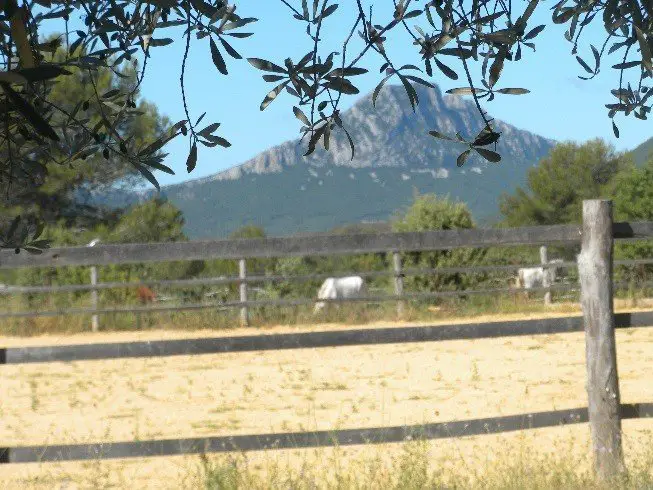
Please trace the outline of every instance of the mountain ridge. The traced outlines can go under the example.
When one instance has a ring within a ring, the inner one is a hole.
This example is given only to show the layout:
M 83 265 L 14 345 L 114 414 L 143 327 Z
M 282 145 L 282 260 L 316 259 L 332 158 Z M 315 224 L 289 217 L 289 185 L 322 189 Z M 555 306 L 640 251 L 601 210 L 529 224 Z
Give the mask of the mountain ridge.
M 425 128 L 434 129 L 444 133 L 453 133 L 460 131 L 470 136 L 479 132 L 482 127 L 479 120 L 470 119 L 469 115 L 478 116 L 476 107 L 473 102 L 454 95 L 442 94 L 437 85 L 433 90 L 417 85 L 416 90 L 420 98 L 420 102 L 413 113 L 403 87 L 399 85 L 388 85 L 380 93 L 374 109 L 369 95 L 363 97 L 341 115 L 344 125 L 351 132 L 356 148 L 354 160 L 350 161 L 350 146 L 342 133 L 333 135 L 328 153 L 320 145 L 310 157 L 303 157 L 306 147 L 305 143 L 299 144 L 299 138 L 287 140 L 260 153 L 242 163 L 210 175 L 166 186 L 167 189 L 183 186 L 194 186 L 218 180 L 236 180 L 246 174 L 280 173 L 285 168 L 301 163 L 317 167 L 330 164 L 355 168 L 386 166 L 399 166 L 386 160 L 374 163 L 370 161 L 378 151 L 379 142 L 376 138 L 397 139 L 399 132 L 405 137 L 422 130 L 422 137 L 426 133 Z M 517 128 L 497 119 L 495 128 L 503 133 L 497 151 L 502 152 L 511 151 L 519 153 L 517 148 L 508 148 L 505 142 L 515 132 L 523 136 L 535 136 L 528 143 L 533 147 L 541 146 L 543 140 L 550 148 L 556 140 L 540 137 L 526 130 Z M 435 148 L 448 147 L 448 151 L 444 152 L 450 163 L 447 167 L 455 167 L 455 160 L 462 146 L 436 140 L 427 134 Z M 433 108 L 442 113 L 447 113 L 464 111 L 467 117 L 457 117 L 455 123 L 449 118 L 432 117 Z M 400 159 L 407 155 L 413 155 L 409 144 L 403 144 L 393 157 Z M 404 131 L 393 131 L 399 118 L 414 119 L 407 122 Z M 396 121 L 378 121 L 382 118 L 384 105 L 390 109 L 390 115 Z M 519 156 L 530 160 L 535 156 L 532 151 Z M 475 154 L 468 162 L 479 163 L 483 160 Z M 389 130 L 382 131 L 382 125 L 390 126 Z M 415 155 L 416 160 L 423 159 L 423 155 Z M 350 128 L 355 125 L 358 129 L 352 132 Z M 294 162 L 284 165 L 284 161 Z M 361 136 L 360 126 L 364 129 Z M 409 151 L 405 153 L 406 145 Z M 424 123 L 420 129 L 420 122 Z
M 186 231 L 190 238 L 215 238 L 227 236 L 241 226 L 251 224 L 262 226 L 270 236 L 322 231 L 352 223 L 384 221 L 411 202 L 415 193 L 431 192 L 467 203 L 477 221 L 482 224 L 490 223 L 499 216 L 498 197 L 503 192 L 512 192 L 517 185 L 523 186 L 529 169 L 553 147 L 555 141 L 512 126 L 503 121 L 494 120 L 495 129 L 503 134 L 496 149 L 503 157 L 499 164 L 489 163 L 473 152 L 462 168 L 457 167 L 456 158 L 465 147 L 457 142 L 443 141 L 428 134 L 429 129 L 452 135 L 457 131 L 471 138 L 485 126 L 473 102 L 457 96 L 445 95 L 437 88 L 416 87 L 420 102 L 413 111 L 402 85 L 388 85 L 382 90 L 374 107 L 369 93 L 340 115 L 356 146 L 353 162 L 348 140 L 342 131 L 332 133 L 329 152 L 319 146 L 310 157 L 303 157 L 307 144 L 297 144 L 299 139 L 285 141 L 236 166 L 208 176 L 162 187 L 161 194 L 182 210 L 186 220 Z M 140 201 L 151 197 L 155 190 L 137 196 Z M 124 194 L 117 199 L 124 204 L 126 198 Z

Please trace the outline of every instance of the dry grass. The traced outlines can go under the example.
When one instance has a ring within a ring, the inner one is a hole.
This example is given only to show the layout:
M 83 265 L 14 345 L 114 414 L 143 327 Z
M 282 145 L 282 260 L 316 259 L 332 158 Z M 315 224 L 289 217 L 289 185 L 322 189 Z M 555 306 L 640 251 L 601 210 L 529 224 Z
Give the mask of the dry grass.
M 520 435 L 488 439 L 464 440 L 453 449 L 425 441 L 418 441 L 392 446 L 381 446 L 364 450 L 339 448 L 294 454 L 289 457 L 251 457 L 245 454 L 216 457 L 201 457 L 199 465 L 184 481 L 189 488 L 228 489 L 384 489 L 408 490 L 446 488 L 473 489 L 587 489 L 608 490 L 653 488 L 653 450 L 646 450 L 635 455 L 628 444 L 627 473 L 611 482 L 597 482 L 593 476 L 587 458 L 582 455 L 589 445 L 570 438 L 557 439 L 554 447 L 543 450 L 539 442 L 544 434 L 538 430 L 529 437 Z
M 437 307 L 423 301 L 408 301 L 404 320 L 412 322 L 426 322 L 457 318 L 472 318 L 482 315 L 538 313 L 548 313 L 553 309 L 542 304 L 541 297 L 534 296 L 530 301 L 521 295 L 472 296 L 466 299 L 450 298 L 441 301 Z M 351 303 L 329 308 L 316 318 L 311 305 L 292 307 L 258 307 L 250 309 L 251 326 L 261 328 L 282 325 L 307 326 L 317 321 L 351 325 L 362 325 L 396 318 L 396 306 L 392 301 L 374 304 Z M 209 308 L 200 310 L 135 314 L 129 313 L 99 315 L 100 330 L 112 332 L 140 330 L 169 330 L 232 329 L 239 324 L 239 312 L 237 308 L 222 310 Z M 91 315 L 71 315 L 30 318 L 9 318 L 0 320 L 0 335 L 26 337 L 53 333 L 72 334 L 90 331 Z M 3 307 L 8 311 L 50 311 L 68 308 L 89 308 L 88 299 L 80 298 L 73 303 L 58 303 L 51 298 L 44 303 L 27 304 L 18 297 L 14 297 Z M 579 311 L 577 305 L 570 303 L 560 303 L 554 306 L 553 311 Z M 102 304 L 107 307 L 126 305 Z
M 546 336 L 213 355 L 3 366 L 0 376 L 0 438 L 5 446 L 153 439 L 384 426 L 456 420 L 585 406 L 584 336 L 580 333 Z M 311 483 L 320 483 L 317 488 L 379 488 L 425 488 L 442 484 L 456 487 L 523 488 L 519 483 L 537 482 L 529 488 L 592 488 L 587 471 L 588 426 L 584 425 L 507 434 L 436 441 L 421 444 L 259 452 L 229 457 L 209 456 L 203 466 L 192 456 L 106 461 L 5 465 L 0 480 L 2 488 L 315 488 Z M 284 326 L 248 330 L 152 331 L 0 338 L 2 346 L 69 344 L 323 330 L 350 327 L 323 323 L 314 327 Z M 653 360 L 653 328 L 617 331 L 619 372 L 623 403 L 653 401 L 650 371 Z M 626 453 L 631 466 L 653 461 L 646 452 L 653 444 L 653 426 L 649 420 L 624 421 Z M 520 316 L 555 316 L 576 311 L 576 305 L 560 305 L 546 314 Z M 515 315 L 484 316 L 466 320 L 481 321 L 519 318 Z M 629 488 L 648 488 L 637 467 L 633 473 L 644 484 Z M 390 323 L 379 322 L 356 328 L 373 328 Z

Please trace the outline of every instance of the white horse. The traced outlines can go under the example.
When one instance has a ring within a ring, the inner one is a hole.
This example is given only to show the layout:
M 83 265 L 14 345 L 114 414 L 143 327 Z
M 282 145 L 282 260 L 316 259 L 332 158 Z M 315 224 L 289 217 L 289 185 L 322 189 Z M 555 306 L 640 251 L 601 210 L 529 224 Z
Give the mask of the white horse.
M 559 267 L 554 266 L 549 268 L 540 267 L 530 268 L 522 268 L 518 269 L 518 275 L 516 281 L 516 287 L 528 290 L 538 287 L 543 287 L 545 275 L 547 273 L 549 285 L 554 284 L 559 273 L 558 272 Z M 559 264 L 563 263 L 563 260 L 559 259 L 549 260 L 549 264 Z
M 329 299 L 352 298 L 360 297 L 365 295 L 367 291 L 363 278 L 359 276 L 351 276 L 339 278 L 327 278 L 318 291 L 318 299 L 321 300 Z M 319 301 L 315 304 L 314 315 L 325 307 L 326 303 L 322 301 Z

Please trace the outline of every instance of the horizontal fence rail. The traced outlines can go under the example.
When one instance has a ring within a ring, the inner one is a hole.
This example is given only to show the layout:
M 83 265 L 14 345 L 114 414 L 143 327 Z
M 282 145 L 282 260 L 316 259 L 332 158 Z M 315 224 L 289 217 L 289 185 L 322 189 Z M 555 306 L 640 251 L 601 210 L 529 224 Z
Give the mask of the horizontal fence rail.
M 579 291 L 579 286 L 571 284 L 555 284 L 546 287 L 520 288 L 492 288 L 477 290 L 465 290 L 443 291 L 420 293 L 406 293 L 399 295 L 365 296 L 346 298 L 324 299 L 309 298 L 287 299 L 272 299 L 241 301 L 231 301 L 207 303 L 185 303 L 168 305 L 91 308 L 72 308 L 55 310 L 37 311 L 0 312 L 0 318 L 27 318 L 50 317 L 66 315 L 114 314 L 129 313 L 160 313 L 180 311 L 192 311 L 214 309 L 219 311 L 242 307 L 264 307 L 268 306 L 291 307 L 311 305 L 317 301 L 325 303 L 371 303 L 394 302 L 402 300 L 421 300 L 438 298 L 504 294 L 533 293 L 551 291 Z M 615 289 L 621 289 L 633 287 L 653 287 L 653 281 L 631 282 L 625 281 L 613 284 Z
M 369 253 L 439 250 L 464 247 L 475 248 L 498 246 L 553 244 L 579 244 L 581 239 L 581 228 L 578 224 L 496 229 L 473 229 L 396 233 L 392 233 L 249 239 L 200 241 L 142 244 L 98 245 L 91 247 L 72 247 L 48 249 L 39 255 L 23 253 L 17 255 L 8 250 L 0 250 L 0 268 L 100 265 L 170 261 L 287 257 L 294 256 L 360 254 Z M 613 231 L 616 240 L 639 240 L 653 237 L 653 222 L 638 222 L 634 223 L 614 223 Z
M 564 244 L 575 244 L 580 242 L 580 225 L 555 225 L 542 227 L 528 227 L 505 229 L 473 229 L 417 232 L 321 236 L 200 241 L 141 244 L 100 245 L 92 247 L 72 247 L 48 249 L 38 256 L 22 253 L 17 255 L 8 250 L 0 251 L 0 268 L 39 267 L 85 265 L 100 265 L 187 260 L 260 258 L 299 256 L 357 254 L 396 251 L 419 251 L 466 247 L 474 248 L 499 245 L 524 245 L 557 243 Z M 648 232 L 653 236 L 653 225 Z
M 38 347 L 5 348 L 0 350 L 0 364 L 18 364 L 62 361 L 66 362 L 73 361 L 208 354 L 349 346 L 463 340 L 517 336 L 570 333 L 583 331 L 583 320 L 581 315 L 555 318 L 481 323 L 456 324 L 416 327 L 398 327 L 316 332 L 225 337 L 118 343 L 107 343 Z M 616 328 L 653 327 L 653 312 L 621 313 L 615 315 Z
M 353 276 L 359 276 L 364 278 L 385 277 L 390 277 L 395 275 L 394 271 L 388 270 L 362 271 L 326 273 L 299 275 L 253 275 L 242 278 L 236 276 L 172 280 L 147 280 L 130 283 L 121 282 L 99 283 L 95 285 L 86 284 L 42 286 L 10 286 L 0 287 L 0 295 L 35 293 L 49 293 L 76 292 L 94 290 L 130 288 L 135 288 L 139 286 L 159 286 L 177 288 L 211 285 L 223 285 L 247 283 L 283 282 L 287 281 L 304 282 Z M 543 267 L 548 268 L 559 267 L 575 267 L 575 262 L 566 262 L 561 264 L 521 266 L 515 265 L 497 265 L 457 267 L 427 268 L 407 268 L 402 270 L 402 276 L 413 276 L 429 274 L 471 273 L 477 273 L 497 271 L 515 271 L 525 267 Z
M 406 293 L 399 295 L 365 296 L 329 299 L 302 298 L 296 299 L 276 299 L 220 302 L 216 303 L 194 303 L 173 305 L 120 307 L 106 308 L 90 308 L 66 309 L 35 312 L 0 312 L 0 318 L 17 318 L 48 317 L 64 315 L 93 314 L 142 313 L 148 313 L 210 309 L 225 309 L 243 307 L 283 306 L 300 306 L 313 304 L 317 301 L 327 303 L 362 303 L 395 302 L 399 300 L 414 300 L 449 297 L 457 297 L 471 295 L 488 295 L 505 293 L 534 292 L 554 290 L 563 291 L 572 291 L 577 290 L 578 286 L 563 284 L 558 284 L 547 287 L 527 288 L 496 288 L 477 290 L 462 290 L 419 293 Z
M 297 275 L 290 276 L 282 275 L 254 275 L 241 278 L 237 276 L 172 280 L 147 280 L 131 283 L 119 282 L 99 283 L 95 285 L 85 284 L 42 286 L 10 286 L 0 287 L 0 295 L 35 293 L 53 293 L 76 292 L 95 290 L 134 288 L 141 286 L 158 286 L 176 288 L 211 285 L 225 285 L 247 283 L 283 282 L 288 281 L 302 282 L 354 276 L 359 276 L 364 278 L 389 277 L 396 275 L 392 270 L 381 270 L 379 271 L 362 271 Z M 504 265 L 471 266 L 465 267 L 419 268 L 410 268 L 402 269 L 402 276 L 414 276 L 430 274 L 469 273 L 479 273 L 497 271 L 515 271 L 525 267 L 540 267 L 549 268 L 576 267 L 575 262 L 566 262 L 552 265 L 532 265 L 528 266 Z M 653 264 L 653 259 L 649 262 Z
M 390 270 L 380 270 L 378 271 L 360 271 L 312 274 L 287 276 L 288 275 L 253 275 L 243 278 L 235 276 L 169 280 L 145 280 L 137 282 L 112 282 L 93 284 L 79 284 L 40 286 L 6 286 L 0 287 L 0 295 L 46 293 L 63 293 L 99 290 L 136 288 L 140 286 L 156 286 L 174 288 L 183 288 L 196 286 L 225 285 L 245 283 L 251 284 L 271 282 L 283 282 L 288 281 L 305 282 L 330 278 L 338 278 L 354 276 L 359 276 L 364 278 L 385 277 L 391 277 L 396 274 Z M 402 269 L 402 276 L 415 276 L 431 274 L 475 273 L 498 272 L 514 272 L 526 268 L 577 268 L 577 262 L 568 261 L 560 263 L 522 265 L 485 265 L 454 267 L 422 268 L 408 268 Z M 653 265 L 653 259 L 630 259 L 613 261 L 615 266 Z
M 0 464 L 125 458 L 240 451 L 307 448 L 405 442 L 413 440 L 429 440 L 491 434 L 576 424 L 588 422 L 588 408 L 571 409 L 487 418 L 413 425 L 294 433 L 282 433 L 159 440 L 130 442 L 121 442 L 0 448 Z M 621 404 L 620 409 L 622 419 L 653 418 L 653 403 L 634 404 Z

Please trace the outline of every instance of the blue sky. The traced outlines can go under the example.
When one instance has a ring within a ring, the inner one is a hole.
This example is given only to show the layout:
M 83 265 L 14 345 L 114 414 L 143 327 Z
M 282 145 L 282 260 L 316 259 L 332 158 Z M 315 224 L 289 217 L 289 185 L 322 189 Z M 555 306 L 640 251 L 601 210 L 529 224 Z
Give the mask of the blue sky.
M 484 106 L 493 117 L 548 138 L 581 141 L 601 137 L 614 144 L 617 150 L 631 149 L 652 136 L 650 123 L 632 117 L 615 119 L 621 131 L 620 139 L 614 137 L 604 104 L 615 102 L 609 90 L 618 86 L 618 73 L 609 67 L 618 61 L 613 56 L 603 62 L 604 68 L 595 80 L 585 81 L 577 79 L 585 73 L 570 52 L 572 46 L 563 37 L 564 27 L 551 24 L 549 8 L 546 4 L 538 8 L 529 25 L 547 24 L 546 28 L 536 39 L 537 51 L 524 50 L 521 62 L 507 64 L 496 87 L 525 87 L 532 93 L 519 96 L 500 96 Z M 229 71 L 229 77 L 220 74 L 211 62 L 208 39 L 197 40 L 192 37 L 186 77 L 187 98 L 192 120 L 207 111 L 201 127 L 211 122 L 223 123 L 217 133 L 233 143 L 229 149 L 200 147 L 197 168 L 190 174 L 186 173 L 185 162 L 188 151 L 188 140 L 181 137 L 168 144 L 166 164 L 177 173 L 173 176 L 158 172 L 157 177 L 162 185 L 206 176 L 241 163 L 270 147 L 297 137 L 300 124 L 291 111 L 295 98 L 283 93 L 262 113 L 258 105 L 273 85 L 262 81 L 260 71 L 255 69 L 245 60 L 233 60 L 223 52 Z M 257 17 L 260 21 L 248 26 L 255 35 L 247 39 L 233 39 L 232 44 L 244 57 L 264 58 L 281 65 L 287 55 L 296 60 L 310 50 L 304 24 L 294 20 L 281 2 L 266 0 L 253 8 L 242 2 L 237 13 L 244 17 Z M 175 122 L 184 118 L 179 78 L 184 45 L 180 29 L 159 32 L 156 37 L 173 37 L 175 44 L 152 49 L 141 96 L 157 105 L 160 112 Z M 339 9 L 325 24 L 324 40 L 332 50 L 339 50 L 355 18 L 347 7 L 350 1 L 342 1 Z M 342 108 L 346 109 L 374 88 L 380 79 L 378 69 L 382 63 L 378 55 L 371 53 L 361 66 L 368 68 L 371 73 L 354 79 L 361 92 L 358 96 L 346 96 Z M 400 64 L 413 63 L 422 66 L 416 48 L 405 33 L 391 36 L 387 47 L 390 56 Z M 578 53 L 593 67 L 593 60 L 588 41 L 599 47 L 605 38 L 599 16 L 587 33 Z M 432 80 L 443 90 L 466 85 L 461 68 L 459 81 L 450 80 L 436 71 Z M 463 66 L 450 56 L 450 66 L 457 69 Z M 378 15 L 378 21 L 386 21 L 388 15 Z M 471 73 L 480 74 L 480 66 Z

